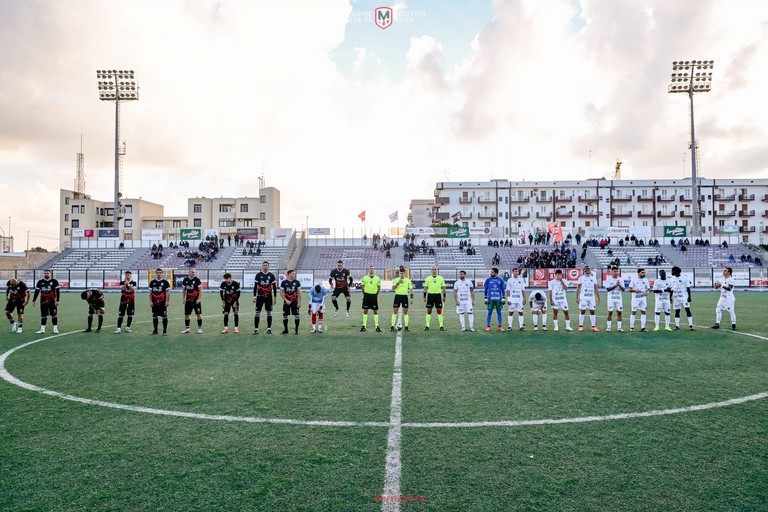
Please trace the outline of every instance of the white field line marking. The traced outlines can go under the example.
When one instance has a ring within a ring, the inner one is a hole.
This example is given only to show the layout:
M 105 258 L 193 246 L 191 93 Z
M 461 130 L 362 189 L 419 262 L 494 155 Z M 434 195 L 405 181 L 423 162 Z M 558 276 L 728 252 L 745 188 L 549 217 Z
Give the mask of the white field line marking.
M 310 420 L 234 416 L 228 415 L 212 415 L 128 405 L 84 398 L 43 388 L 23 381 L 15 377 L 8 372 L 5 366 L 6 358 L 16 351 L 36 343 L 58 337 L 81 332 L 82 331 L 74 331 L 31 341 L 16 347 L 0 355 L 0 377 L 12 384 L 27 390 L 58 398 L 88 405 L 92 405 L 141 413 L 206 420 L 253 423 L 262 423 L 338 427 L 389 427 L 391 423 L 383 422 L 364 422 L 342 421 Z
M 768 398 L 768 391 L 742 397 L 711 403 L 670 409 L 608 415 L 571 418 L 549 419 L 470 422 L 421 422 L 401 423 L 402 403 L 402 378 L 401 373 L 402 351 L 402 334 L 398 334 L 395 363 L 397 371 L 393 375 L 393 390 L 390 422 L 364 422 L 245 417 L 220 415 L 213 415 L 126 405 L 84 398 L 50 390 L 24 382 L 10 374 L 5 367 L 6 360 L 13 352 L 40 342 L 82 332 L 78 330 L 33 340 L 11 349 L 0 355 L 0 376 L 6 381 L 21 388 L 59 398 L 80 403 L 135 412 L 198 419 L 220 421 L 342 427 L 389 427 L 391 435 L 395 426 L 394 417 L 397 421 L 398 438 L 391 441 L 397 442 L 397 464 L 399 469 L 400 441 L 401 428 L 467 428 L 490 427 L 512 427 L 534 425 L 551 425 L 628 419 L 686 413 L 730 406 L 757 400 Z M 732 333 L 768 341 L 768 337 L 737 331 L 730 331 Z M 394 408 L 396 388 L 398 392 L 397 397 L 398 408 Z
M 396 512 L 400 510 L 400 491 L 401 469 L 402 401 L 402 330 L 397 331 L 396 339 L 390 412 L 390 425 L 387 440 L 387 453 L 385 471 L 385 481 L 382 498 L 382 511 L 391 512 Z M 400 311 L 398 315 L 398 323 L 402 323 Z M 385 499 L 390 497 L 392 501 Z

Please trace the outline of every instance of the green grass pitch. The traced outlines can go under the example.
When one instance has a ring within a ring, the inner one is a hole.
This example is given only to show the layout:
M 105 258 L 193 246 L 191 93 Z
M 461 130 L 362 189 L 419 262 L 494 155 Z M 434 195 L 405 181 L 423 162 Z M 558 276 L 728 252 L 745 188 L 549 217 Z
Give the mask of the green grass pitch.
M 253 305 L 245 299 L 239 334 L 221 335 L 222 319 L 215 294 L 204 296 L 204 335 L 184 334 L 179 295 L 172 297 L 169 337 L 152 336 L 147 297 L 140 297 L 133 333 L 114 334 L 118 295 L 107 295 L 107 319 L 102 333 L 84 333 L 87 308 L 77 295 L 65 294 L 60 307 L 60 337 L 37 335 L 39 312 L 28 306 L 23 335 L 11 334 L 8 323 L 0 329 L 0 353 L 4 353 L 7 376 L 56 394 L 45 394 L 0 380 L 0 511 L 382 510 L 397 336 L 389 331 L 392 294 L 381 295 L 381 333 L 374 332 L 372 318 L 361 334 L 360 295 L 353 295 L 352 318 L 327 316 L 328 333 L 309 334 L 310 319 L 303 308 L 300 335 L 282 335 L 281 312 L 274 318 L 274 335 L 253 335 Z M 727 312 L 720 331 L 711 331 L 717 294 L 695 292 L 693 307 L 696 330 L 669 332 L 533 332 L 527 315 L 527 331 L 485 332 L 485 309 L 479 300 L 475 315 L 476 333 L 460 332 L 453 299 L 449 296 L 442 333 L 433 316 L 430 332 L 423 332 L 425 310 L 419 295 L 410 313 L 410 331 L 402 334 L 402 409 L 399 510 L 623 510 L 768 510 L 768 397 L 694 411 L 695 406 L 764 394 L 768 389 L 768 294 L 741 292 L 737 294 L 738 333 L 731 332 Z M 675 409 L 680 413 L 642 416 L 631 414 Z M 590 422 L 584 418 L 624 414 L 631 416 Z M 152 414 L 137 408 L 184 413 L 188 416 Z M 598 309 L 598 327 L 605 329 L 605 305 Z M 86 403 L 64 399 L 61 395 L 83 398 Z M 16 346 L 43 339 L 10 353 Z M 577 324 L 571 295 L 572 323 Z M 108 408 L 89 401 L 115 404 Z

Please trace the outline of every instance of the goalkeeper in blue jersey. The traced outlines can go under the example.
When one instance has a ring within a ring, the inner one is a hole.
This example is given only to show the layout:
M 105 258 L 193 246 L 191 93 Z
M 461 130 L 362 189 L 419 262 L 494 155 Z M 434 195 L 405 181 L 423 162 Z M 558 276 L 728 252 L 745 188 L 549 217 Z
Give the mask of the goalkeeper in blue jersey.
M 491 330 L 490 324 L 493 311 L 496 310 L 499 331 L 504 331 L 502 316 L 502 306 L 505 302 L 505 296 L 506 288 L 504 280 L 498 276 L 499 270 L 495 266 L 491 270 L 490 277 L 485 280 L 484 285 L 484 301 L 488 309 L 486 321 L 486 332 Z

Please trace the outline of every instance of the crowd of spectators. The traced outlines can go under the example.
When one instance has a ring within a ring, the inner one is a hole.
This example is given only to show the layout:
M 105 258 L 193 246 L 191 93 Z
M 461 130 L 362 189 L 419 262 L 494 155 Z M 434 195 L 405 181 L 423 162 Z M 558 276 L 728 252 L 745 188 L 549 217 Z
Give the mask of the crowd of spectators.
M 576 250 L 573 248 L 570 249 L 564 245 L 560 245 L 555 247 L 553 251 L 534 249 L 527 257 L 519 256 L 517 262 L 517 266 L 531 268 L 575 268 L 577 260 L 576 257 Z

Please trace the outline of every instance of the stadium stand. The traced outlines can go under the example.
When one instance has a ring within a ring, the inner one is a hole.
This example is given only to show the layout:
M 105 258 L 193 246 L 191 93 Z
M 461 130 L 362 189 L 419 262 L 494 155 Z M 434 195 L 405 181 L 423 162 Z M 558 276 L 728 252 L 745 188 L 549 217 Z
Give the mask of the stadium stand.
M 108 270 L 124 268 L 124 263 L 134 255 L 135 249 L 124 249 L 120 250 L 109 248 L 111 249 L 69 249 L 63 252 L 60 256 L 49 261 L 44 266 L 53 270 Z
M 274 247 L 265 245 L 260 248 L 260 254 L 247 254 L 243 255 L 243 247 L 232 247 L 228 257 L 224 258 L 220 257 L 217 263 L 217 268 L 223 268 L 229 270 L 260 269 L 263 261 L 268 261 L 272 269 L 278 269 L 281 260 L 285 252 L 285 247 Z

